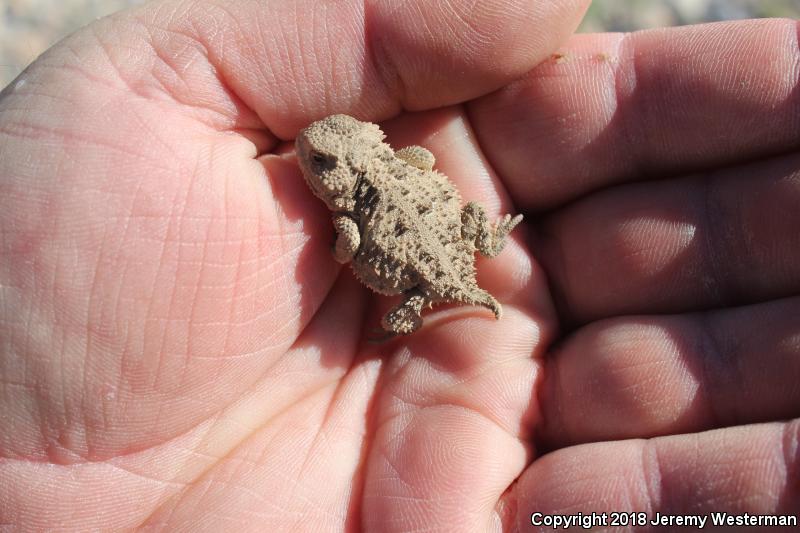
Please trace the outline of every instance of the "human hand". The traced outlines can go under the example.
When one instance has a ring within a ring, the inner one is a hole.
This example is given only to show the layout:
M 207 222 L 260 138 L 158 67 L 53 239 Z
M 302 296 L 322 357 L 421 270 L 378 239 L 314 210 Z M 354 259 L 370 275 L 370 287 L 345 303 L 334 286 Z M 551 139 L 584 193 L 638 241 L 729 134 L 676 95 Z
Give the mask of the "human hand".
M 589 455 L 641 449 L 641 441 L 568 447 L 536 461 L 535 439 L 552 448 L 583 442 L 689 431 L 785 416 L 776 408 L 722 423 L 674 416 L 673 426 L 645 424 L 668 405 L 692 414 L 673 389 L 692 376 L 676 374 L 656 406 L 618 388 L 577 394 L 582 385 L 619 374 L 612 353 L 597 346 L 581 354 L 594 372 L 558 392 L 578 343 L 610 322 L 586 326 L 564 343 L 542 372 L 543 358 L 563 328 L 562 316 L 575 326 L 616 315 L 696 309 L 697 301 L 678 304 L 646 294 L 622 305 L 618 296 L 592 299 L 594 271 L 575 271 L 554 244 L 586 248 L 585 234 L 570 234 L 581 214 L 614 190 L 559 210 L 573 197 L 632 176 L 617 155 L 590 161 L 577 156 L 623 132 L 597 119 L 570 125 L 576 94 L 594 95 L 584 111 L 607 110 L 594 91 L 580 92 L 578 83 L 599 82 L 586 60 L 544 65 L 508 88 L 463 107 L 406 115 L 386 125 L 394 146 L 417 143 L 430 147 L 467 199 L 479 198 L 506 212 L 510 198 L 523 210 L 553 209 L 553 214 L 527 228 L 534 247 L 520 234 L 499 259 L 479 264 L 479 281 L 506 305 L 500 323 L 463 307 L 430 313 L 421 332 L 382 347 L 362 344 L 363 324 L 376 314 L 368 295 L 329 255 L 330 218 L 306 188 L 291 157 L 278 157 L 298 128 L 330 112 L 347 112 L 371 119 L 473 99 L 529 70 L 574 28 L 583 6 L 492 9 L 490 2 L 476 18 L 444 17 L 447 8 L 418 10 L 390 13 L 386 6 L 310 6 L 240 2 L 235 8 L 174 2 L 150 5 L 91 26 L 39 59 L 0 100 L 2 216 L 2 423 L 0 442 L 0 522 L 23 526 L 119 529 L 142 525 L 175 529 L 478 529 L 528 522 L 529 512 L 573 505 L 575 495 L 622 505 L 608 496 L 608 475 L 636 489 L 634 473 L 585 464 Z M 700 149 L 694 160 L 676 147 L 653 161 L 672 173 L 791 149 L 797 122 L 776 123 L 775 101 L 783 102 L 790 117 L 798 104 L 781 92 L 776 63 L 752 63 L 747 83 L 771 90 L 750 96 L 726 76 L 745 56 L 732 56 L 724 66 L 698 64 L 677 82 L 719 82 L 707 94 L 738 110 L 751 135 L 770 128 L 766 139 L 741 138 L 741 145 Z M 626 429 L 587 425 L 575 416 L 604 414 L 585 408 L 587 399 L 642 415 Z M 611 257 L 632 260 L 631 248 L 672 228 L 636 226 Z M 653 255 L 629 292 L 632 297 L 663 271 L 664 255 Z M 739 50 L 763 47 L 768 29 L 739 31 Z M 594 39 L 608 51 L 613 36 L 576 37 L 568 50 Z M 554 313 L 540 263 L 550 276 L 562 317 Z M 629 348 L 628 371 L 649 362 Z M 778 377 L 791 376 L 793 344 Z M 582 164 L 586 172 L 554 172 L 568 163 Z M 550 133 L 529 117 L 546 112 Z M 776 342 L 789 337 L 761 327 L 762 334 Z M 491 135 L 511 125 L 519 128 L 492 142 Z M 664 495 L 691 498 L 693 486 Z M 746 446 L 765 430 L 748 427 Z M 763 476 L 768 464 L 754 463 L 749 472 Z M 596 66 L 607 74 L 627 61 Z M 646 92 L 655 107 L 666 95 Z M 545 144 L 520 134 L 547 134 Z
M 540 452 L 557 450 L 533 461 L 512 490 L 519 526 L 524 527 L 527 513 L 645 512 L 649 520 L 666 515 L 696 515 L 711 522 L 710 512 L 800 515 L 800 386 L 800 153 L 797 22 L 784 20 L 759 20 L 622 34 L 575 36 L 554 59 L 503 90 L 470 105 L 469 116 L 483 152 L 519 209 L 544 213 L 535 226 L 530 250 L 548 276 L 562 334 L 572 331 L 545 358 L 534 436 Z M 674 526 L 621 527 L 617 530 L 656 531 L 680 529 Z M 763 525 L 749 530 L 773 530 Z

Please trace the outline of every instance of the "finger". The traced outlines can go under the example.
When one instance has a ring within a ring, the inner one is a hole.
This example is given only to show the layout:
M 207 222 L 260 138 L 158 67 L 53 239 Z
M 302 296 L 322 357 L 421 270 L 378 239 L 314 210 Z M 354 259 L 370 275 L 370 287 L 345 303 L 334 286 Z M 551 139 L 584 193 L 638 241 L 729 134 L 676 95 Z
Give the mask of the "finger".
M 560 347 L 547 362 L 540 397 L 543 424 L 537 436 L 551 448 L 576 443 L 694 432 L 718 427 L 779 420 L 800 416 L 800 387 L 796 384 L 800 370 L 800 297 L 758 305 L 701 314 L 657 317 L 626 317 L 594 323 L 580 330 Z
M 439 317 L 437 326 L 419 331 L 399 345 L 387 347 L 381 353 L 388 359 L 375 405 L 375 436 L 367 459 L 362 516 L 365 530 L 384 531 L 409 531 L 423 528 L 430 531 L 485 531 L 489 524 L 496 524 L 503 511 L 494 505 L 528 462 L 530 430 L 537 415 L 532 395 L 539 373 L 538 357 L 542 354 L 541 331 L 536 322 L 511 308 L 498 323 L 478 316 L 453 320 Z
M 549 274 L 556 301 L 566 315 L 579 322 L 622 314 L 668 313 L 758 302 L 797 294 L 800 290 L 800 212 L 800 156 L 787 156 L 749 165 L 681 179 L 621 186 L 587 198 L 548 218 L 543 225 L 541 242 L 535 245 L 545 269 Z
M 703 433 L 658 438 L 648 441 L 637 440 L 600 443 L 566 448 L 540 458 L 522 475 L 514 490 L 508 497 L 510 505 L 517 509 L 516 524 L 520 530 L 530 530 L 532 513 L 555 515 L 643 512 L 648 520 L 675 515 L 708 516 L 713 513 L 764 515 L 793 515 L 795 522 L 800 511 L 800 492 L 798 486 L 800 467 L 800 421 L 730 428 Z M 598 531 L 624 531 L 649 532 L 680 530 L 679 525 L 621 524 L 628 527 L 611 527 L 610 518 L 605 528 L 597 527 Z M 734 524 L 713 528 L 710 516 L 704 530 L 729 531 Z M 552 531 L 547 527 L 536 527 L 534 531 Z M 759 531 L 768 529 L 763 522 Z
M 399 3 L 390 0 L 327 2 L 308 0 L 263 2 L 251 0 L 231 4 L 211 1 L 187 3 L 178 1 L 147 5 L 131 13 L 145 27 L 126 27 L 116 20 L 104 24 L 98 31 L 111 46 L 105 49 L 110 60 L 128 83 L 155 92 L 165 89 L 181 96 L 182 103 L 200 103 L 217 108 L 237 98 L 256 113 L 263 123 L 281 138 L 290 138 L 310 121 L 333 112 L 350 113 L 366 119 L 383 118 L 396 114 L 401 108 L 422 109 L 454 103 L 486 93 L 521 75 L 538 63 L 575 29 L 589 1 L 583 0 L 564 2 L 539 2 L 496 0 L 480 2 L 428 2 L 417 0 Z M 210 79 L 207 85 L 212 91 L 187 83 L 186 72 Z M 149 51 L 155 49 L 159 61 L 151 55 L 141 62 L 129 52 L 137 46 Z
M 749 160 L 797 148 L 800 135 L 800 113 L 798 25 L 790 20 L 758 20 L 655 30 L 626 34 L 579 35 L 572 38 L 553 59 L 530 71 L 524 78 L 470 105 L 470 115 L 487 157 L 506 182 L 517 204 L 528 209 L 547 209 L 612 183 L 656 177 Z

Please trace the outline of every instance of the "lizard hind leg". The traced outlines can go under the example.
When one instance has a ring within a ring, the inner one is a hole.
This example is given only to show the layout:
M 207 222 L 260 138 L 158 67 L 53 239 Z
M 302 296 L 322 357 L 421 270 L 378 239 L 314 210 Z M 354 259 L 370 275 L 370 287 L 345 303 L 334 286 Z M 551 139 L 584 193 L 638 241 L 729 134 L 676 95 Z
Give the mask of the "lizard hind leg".
M 496 224 L 491 225 L 488 221 L 484 208 L 475 202 L 469 202 L 463 207 L 461 216 L 462 222 L 462 238 L 467 241 L 474 242 L 476 247 L 481 254 L 488 257 L 496 257 L 506 244 L 506 237 L 522 219 L 522 214 L 513 217 L 509 214 L 504 215 Z
M 404 300 L 393 308 L 382 317 L 381 324 L 384 330 L 398 334 L 409 334 L 419 329 L 422 325 L 421 313 L 423 308 L 431 302 L 419 289 L 411 289 L 405 293 Z
M 459 300 L 466 304 L 482 306 L 492 311 L 496 319 L 500 319 L 502 315 L 502 306 L 489 292 L 476 286 L 463 296 Z

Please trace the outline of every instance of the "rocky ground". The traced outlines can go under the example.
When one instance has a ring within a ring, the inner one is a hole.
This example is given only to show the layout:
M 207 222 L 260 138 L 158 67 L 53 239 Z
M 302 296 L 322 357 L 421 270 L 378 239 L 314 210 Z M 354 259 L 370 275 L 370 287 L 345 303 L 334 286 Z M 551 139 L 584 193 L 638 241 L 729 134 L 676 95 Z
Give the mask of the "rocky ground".
M 140 4 L 143 0 L 0 0 L 0 87 L 4 87 L 43 51 L 63 36 L 94 19 L 131 5 Z M 595 0 L 581 27 L 581 31 L 621 31 L 695 23 L 705 21 L 758 17 L 782 16 L 800 19 L 800 0 Z

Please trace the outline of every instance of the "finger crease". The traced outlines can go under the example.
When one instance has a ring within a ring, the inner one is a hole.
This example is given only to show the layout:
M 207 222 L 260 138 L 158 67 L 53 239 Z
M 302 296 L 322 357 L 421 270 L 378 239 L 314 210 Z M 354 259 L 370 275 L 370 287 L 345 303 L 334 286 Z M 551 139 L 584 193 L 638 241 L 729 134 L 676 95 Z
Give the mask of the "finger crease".
M 370 2 L 365 0 L 363 7 L 364 19 L 364 32 L 365 40 L 364 44 L 368 58 L 378 76 L 381 83 L 385 88 L 388 95 L 397 102 L 404 110 L 407 92 L 406 85 L 396 64 L 384 45 L 379 33 L 375 31 L 371 22 L 370 9 Z

